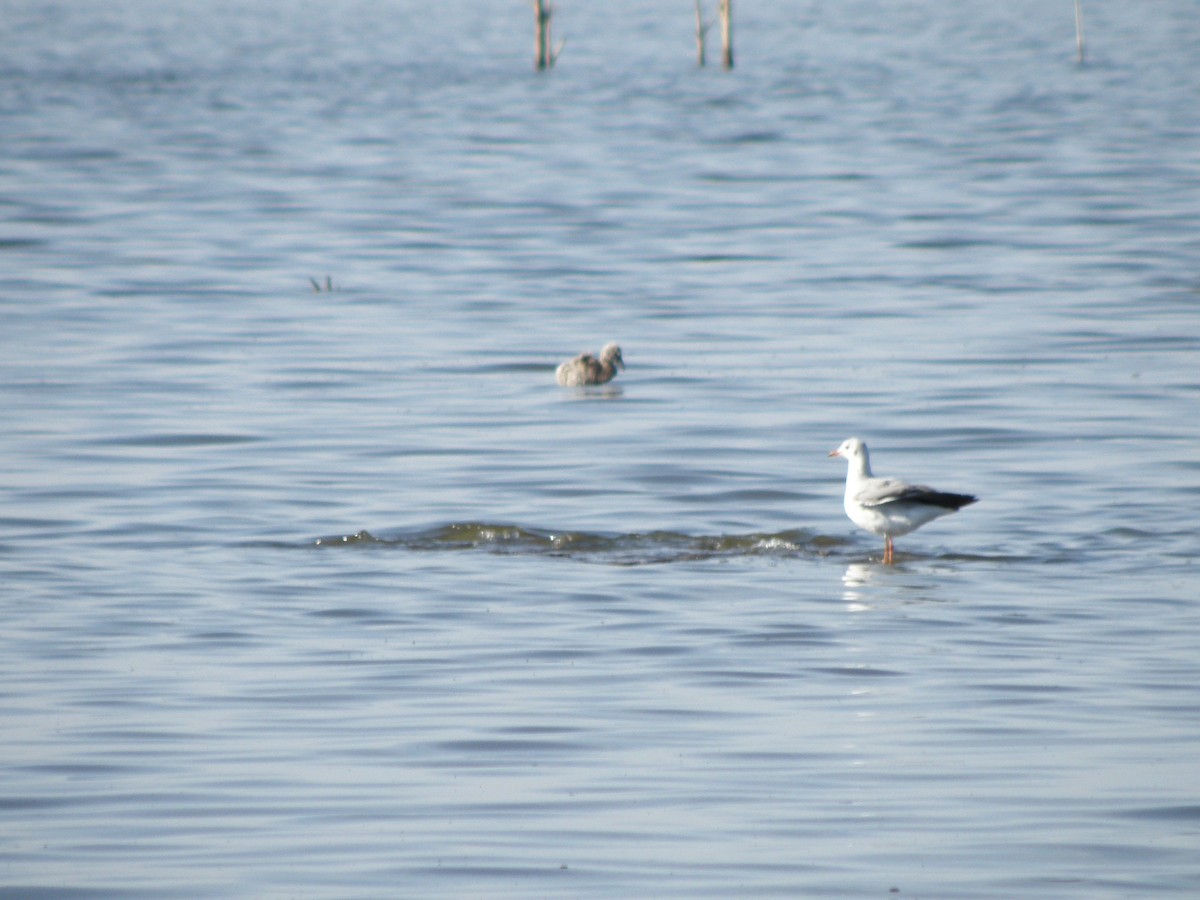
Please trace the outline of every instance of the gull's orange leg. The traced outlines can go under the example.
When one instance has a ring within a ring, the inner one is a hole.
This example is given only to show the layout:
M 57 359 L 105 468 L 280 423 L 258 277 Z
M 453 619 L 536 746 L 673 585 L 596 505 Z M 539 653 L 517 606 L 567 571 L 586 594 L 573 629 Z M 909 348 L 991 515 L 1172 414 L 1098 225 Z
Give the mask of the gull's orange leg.
M 883 560 L 883 563 L 889 565 L 893 564 L 894 560 L 894 546 L 893 541 L 890 535 L 885 535 L 885 552 Z

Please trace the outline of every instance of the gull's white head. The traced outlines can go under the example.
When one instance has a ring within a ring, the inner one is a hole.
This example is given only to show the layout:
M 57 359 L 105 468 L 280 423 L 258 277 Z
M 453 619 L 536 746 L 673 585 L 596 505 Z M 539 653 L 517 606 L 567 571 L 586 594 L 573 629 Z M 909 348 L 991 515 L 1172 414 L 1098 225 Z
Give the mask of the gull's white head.
M 865 457 L 867 453 L 866 446 L 862 440 L 856 437 L 847 438 L 837 449 L 829 452 L 828 457 L 840 457 L 850 459 Z

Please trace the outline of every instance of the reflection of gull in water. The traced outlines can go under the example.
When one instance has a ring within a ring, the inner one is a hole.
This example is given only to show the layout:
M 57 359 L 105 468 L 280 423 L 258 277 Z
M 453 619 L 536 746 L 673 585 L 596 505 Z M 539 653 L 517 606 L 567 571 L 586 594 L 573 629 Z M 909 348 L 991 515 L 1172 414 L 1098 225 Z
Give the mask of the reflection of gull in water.
M 867 447 L 860 439 L 853 437 L 843 442 L 836 450 L 830 452 L 828 456 L 845 458 L 849 462 L 844 499 L 844 508 L 849 518 L 858 526 L 885 537 L 884 564 L 892 564 L 894 560 L 893 537 L 907 534 L 938 517 L 951 513 L 978 500 L 975 496 L 943 492 L 921 485 L 912 485 L 896 479 L 874 477 L 871 472 Z
M 875 580 L 881 570 L 875 566 L 863 563 L 849 563 L 842 578 L 843 584 L 848 588 L 855 588 L 868 585 Z
M 881 570 L 877 566 L 860 563 L 850 563 L 842 577 L 843 586 L 843 599 L 853 612 L 867 609 L 871 606 L 867 601 L 867 594 L 865 590 L 879 574 Z
M 607 383 L 615 377 L 617 369 L 625 369 L 621 351 L 617 343 L 609 343 L 603 347 L 598 358 L 589 353 L 583 353 L 571 360 L 562 363 L 556 370 L 556 382 L 562 386 L 577 386 Z

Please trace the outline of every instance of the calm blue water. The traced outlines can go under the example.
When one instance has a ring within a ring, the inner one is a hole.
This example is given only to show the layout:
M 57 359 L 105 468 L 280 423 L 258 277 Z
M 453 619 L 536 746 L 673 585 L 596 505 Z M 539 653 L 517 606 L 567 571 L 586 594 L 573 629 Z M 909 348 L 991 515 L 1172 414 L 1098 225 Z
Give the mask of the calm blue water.
M 532 14 L 525 2 L 365 2 L 0 0 L 0 898 L 489 896 L 1054 898 L 1193 897 L 1200 893 L 1200 581 L 1195 567 L 1200 476 L 1200 19 L 1191 0 L 1084 2 L 1088 62 L 1077 66 L 1071 3 L 738 3 L 736 71 L 696 70 L 689 2 L 561 3 L 555 30 L 567 42 L 554 72 L 532 72 Z M 840 508 L 845 464 L 825 454 L 852 433 L 869 441 L 877 471 L 980 495 L 980 503 L 898 541 L 898 565 L 881 566 L 882 540 L 855 530 Z M 609 340 L 620 341 L 629 370 L 604 389 L 558 389 L 553 366 Z

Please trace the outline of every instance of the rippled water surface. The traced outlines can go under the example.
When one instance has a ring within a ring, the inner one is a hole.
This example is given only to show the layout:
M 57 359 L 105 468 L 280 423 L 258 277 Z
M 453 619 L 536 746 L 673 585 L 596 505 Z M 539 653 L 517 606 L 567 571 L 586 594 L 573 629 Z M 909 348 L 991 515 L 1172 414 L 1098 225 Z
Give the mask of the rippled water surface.
M 1084 2 L 1087 61 L 1077 64 L 1071 3 L 736 3 L 738 68 L 695 68 L 690 3 L 558 3 L 556 34 L 567 41 L 553 72 L 532 72 L 532 14 L 525 2 L 364 2 L 0 0 L 0 734 L 0 898 L 510 896 L 1196 897 L 1200 892 L 1200 583 L 1195 568 L 1200 462 L 1200 27 L 1193 2 Z M 869 441 L 876 470 L 979 495 L 981 502 L 898 540 L 897 565 L 881 565 L 882 539 L 856 530 L 840 508 L 845 465 L 825 454 L 852 433 Z M 555 364 L 616 339 L 629 368 L 604 388 L 557 388 Z

